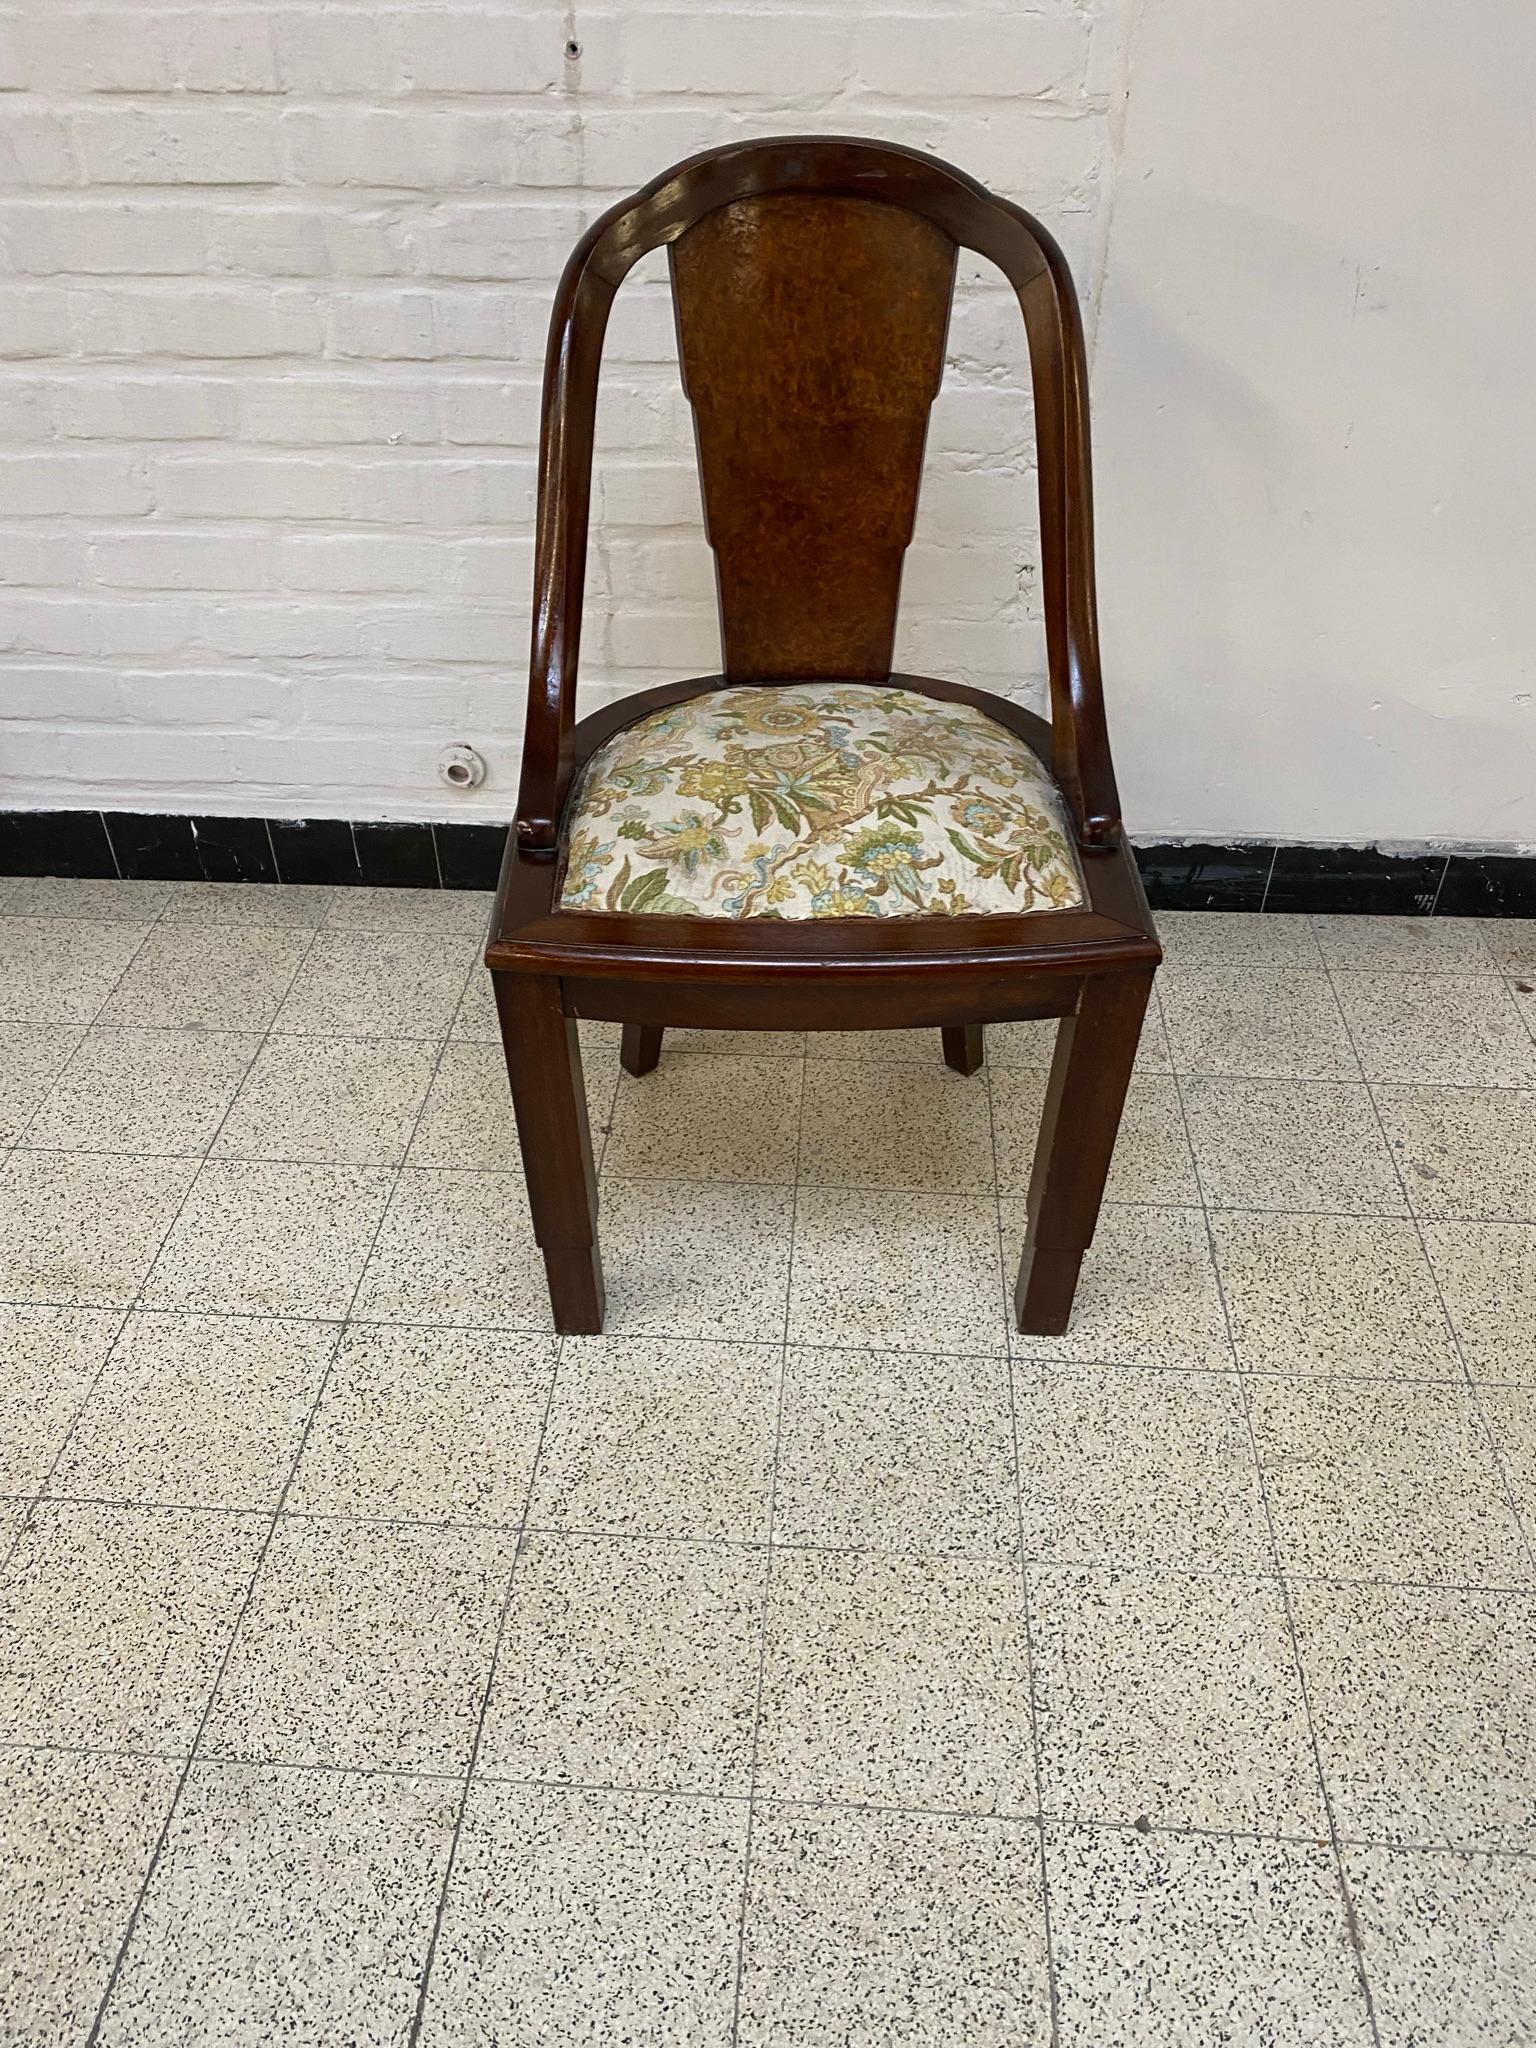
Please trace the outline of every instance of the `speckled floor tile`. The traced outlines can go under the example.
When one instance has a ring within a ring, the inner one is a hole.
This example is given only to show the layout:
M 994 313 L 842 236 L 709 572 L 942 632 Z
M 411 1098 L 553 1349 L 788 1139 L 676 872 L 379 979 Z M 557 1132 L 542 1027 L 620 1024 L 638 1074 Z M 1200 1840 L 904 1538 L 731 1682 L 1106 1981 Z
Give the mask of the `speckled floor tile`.
M 464 937 L 426 933 L 357 933 L 327 929 L 317 935 L 276 1018 L 276 1029 L 283 1033 L 378 1037 L 441 1037 L 448 1031 L 475 960 L 475 946 Z
M 1055 1818 L 1253 1833 L 1327 1835 L 1327 1824 L 1283 1597 L 1272 1578 L 1032 1567 L 1027 1575 L 1043 1809 Z
M 1263 1378 L 1250 1381 L 1250 1405 L 1281 1570 L 1291 1573 L 1524 1587 L 1532 1577 L 1487 1434 L 1470 1388 L 1409 1383 Z
M 449 1035 L 455 1040 L 501 1044 L 501 1034 L 491 975 L 482 965 L 478 967 L 472 964 L 467 985 L 453 1020 Z
M 1406 1216 L 1407 1205 L 1367 1088 L 1360 1084 L 1191 1077 L 1180 1088 L 1204 1198 L 1210 1208 L 1274 1209 L 1380 1216 Z
M 1291 1603 L 1324 1774 L 1340 1836 L 1384 1843 L 1532 1851 L 1536 1845 L 1536 1602 L 1527 1596 L 1416 1587 L 1298 1583 L 1291 1587 Z
M 797 1199 L 788 1329 L 790 1342 L 869 1348 L 964 1353 L 998 1352 L 1006 1347 L 1003 1283 L 993 1202 L 980 1197 L 802 1188 Z
M 1006 1022 L 987 1026 L 985 1035 L 986 1063 L 994 1071 L 1017 1067 L 1047 1073 L 1052 1063 L 1058 1028 L 1057 1020 Z M 1166 1029 L 1156 987 L 1146 1011 L 1134 1064 L 1137 1073 L 1166 1074 L 1172 1071 Z
M 81 1030 L 40 1023 L 0 1024 L 0 1147 L 9 1146 L 21 1137 L 85 1035 Z
M 257 927 L 243 933 L 237 946 L 217 927 L 159 925 L 151 931 L 104 1005 L 97 1022 L 125 1028 L 263 1031 L 271 1024 L 312 939 L 309 932 Z
M 1014 1366 L 1014 1398 L 1025 1557 L 1048 1561 L 1255 1570 L 1269 1566 L 1268 1531 L 1239 1383 L 1232 1375 Z
M 47 1489 L 53 1494 L 194 1507 L 274 1509 L 335 1342 L 335 1329 L 327 1324 L 233 1317 L 133 1313 L 129 1315 L 105 1370 L 87 1398 Z
M 384 887 L 365 886 L 336 890 L 326 918 L 327 927 L 347 932 L 432 932 L 482 938 L 486 930 L 494 892 L 438 888 Z
M 1473 1380 L 1536 1385 L 1536 1224 L 1427 1222 L 1422 1227 L 1430 1263 L 1469 1372 Z
M 1016 1555 L 1018 1532 L 1006 1363 L 998 1356 L 952 1357 L 887 1352 L 792 1349 L 787 1356 L 775 1510 L 775 1537 L 779 1542 L 846 1548 L 985 1556 Z
M 605 1179 L 601 1184 L 600 1238 L 607 1294 L 606 1330 L 613 1336 L 671 1336 L 709 1338 L 721 1331 L 741 1341 L 781 1341 L 785 1326 L 796 1193 L 790 1187 Z
M 1485 944 L 1491 956 L 1502 971 L 1508 974 L 1536 975 L 1536 918 L 1483 918 L 1478 920 Z
M 353 1312 L 362 1320 L 544 1329 L 553 1327 L 543 1261 L 535 1242 L 521 1173 L 423 1171 L 407 1168 L 400 1174 L 360 1286 Z
M 4 2037 L 18 2048 L 87 2040 L 159 1832 L 175 1793 L 181 1766 L 167 1761 L 64 1754 L 41 1750 L 0 1752 L 0 1952 L 5 1956 Z
M 490 2048 L 608 2048 L 621 2041 L 726 2048 L 730 2041 L 747 1823 L 746 1802 L 631 1792 L 581 1791 L 483 1783 L 470 1794 L 427 1996 L 421 2038 L 424 2048 Z
M 997 1562 L 786 1550 L 776 1552 L 771 1579 L 756 1781 L 758 1796 L 916 1807 L 980 1814 L 1033 1812 L 1035 1785 L 1028 1693 L 1028 1665 L 1018 1567 Z
M 509 1580 L 516 1538 L 498 1531 L 284 1518 L 279 1522 L 210 1714 L 202 1752 L 207 1756 L 335 1766 L 457 1772 L 466 1767 L 490 1669 L 498 1618 Z
M 932 2048 L 1029 2048 L 1050 2039 L 1050 1998 L 1039 1846 L 1034 1827 L 1015 1821 L 761 1804 L 756 1811 L 744 1936 L 739 2040 L 743 2048 L 836 2048 L 837 2043 L 932 2044 Z
M 1474 918 L 1340 914 L 1315 916 L 1312 920 L 1326 964 L 1332 969 L 1376 973 L 1496 974 L 1497 965 L 1484 939 L 1480 921 Z
M 443 1047 L 427 1101 L 410 1146 L 409 1162 L 413 1167 L 521 1171 L 521 1157 L 505 1062 L 500 1046 L 451 1042 Z M 582 1062 L 594 1144 L 600 1143 L 599 1126 L 611 1101 L 615 1083 L 613 1074 L 601 1065 L 588 1074 Z
M 91 1023 L 146 938 L 151 927 L 123 922 L 7 917 L 0 920 L 0 1021 L 86 1025 Z
M 421 1040 L 274 1036 L 265 1040 L 213 1149 L 214 1157 L 313 1163 L 395 1166 L 401 1163 L 433 1075 L 437 1047 Z
M 503 1524 L 520 1522 L 554 1372 L 555 1340 L 530 1334 L 353 1324 L 345 1331 L 285 1504 L 292 1512 Z
M 0 1737 L 7 1741 L 154 1752 L 184 1752 L 190 1747 L 266 1532 L 266 1517 L 45 1502 L 36 1508 L 0 1578 Z
M 26 1134 L 27 1145 L 43 1149 L 195 1155 L 207 1151 L 262 1041 L 256 1036 L 230 1032 L 125 1030 L 100 1028 L 88 1031 L 68 1067 L 59 1078 Z
M 1415 1224 L 1407 1220 L 1287 1214 L 1251 1214 L 1234 1211 L 1212 1215 L 1211 1227 L 1238 1365 L 1249 1371 L 1392 1378 L 1458 1380 L 1465 1378 Z
M 1060 2048 L 1153 2048 L 1153 2044 L 1242 2044 L 1247 2048 L 1313 2043 L 1329 2048 L 1372 2048 L 1372 2031 L 1354 1957 L 1331 1846 L 1081 1828 L 1048 1828 L 1046 1855 Z
M 990 1194 L 994 1191 L 993 1143 L 985 1077 L 962 1077 L 941 1064 L 820 1060 L 807 1065 L 799 1154 L 799 1178 L 804 1185 L 921 1190 L 927 1192 Z
M 614 1338 L 570 1338 L 564 1342 L 528 1517 L 534 1526 L 756 1542 L 766 1540 L 781 1366 L 777 1346 Z
M 1042 1360 L 1139 1365 L 1191 1369 L 1231 1370 L 1232 1360 L 1203 1214 L 1196 1208 L 1105 1205 L 1083 1266 L 1070 1325 L 1064 1336 L 1046 1337 L 1009 1333 L 1015 1356 Z M 1004 1247 L 1011 1274 L 1021 1253 L 1027 1222 L 1024 1201 L 1000 1204 Z
M 1159 909 L 1155 920 L 1169 968 L 1253 968 L 1317 970 L 1323 963 L 1312 921 L 1305 914 L 1233 912 L 1217 914 Z
M 1336 973 L 1335 986 L 1367 1079 L 1384 1083 L 1500 1087 L 1536 1086 L 1536 1046 L 1511 993 L 1500 980 L 1476 976 Z
M 1106 1189 L 1106 1200 L 1125 1203 L 1196 1204 L 1200 1198 L 1176 1082 L 1168 1076 L 1135 1074 L 1126 1099 Z M 1005 1197 L 1022 1199 L 1028 1193 L 1048 1078 L 1044 1072 L 999 1070 L 990 1077 L 996 1147 L 998 1190 Z
M 140 2048 L 144 2043 L 201 2040 L 252 2048 L 273 2042 L 388 2048 L 405 2040 L 414 2011 L 457 1810 L 458 1787 L 452 1784 L 231 1765 L 197 1765 L 180 1800 L 102 2022 L 102 2048 Z
M 1486 1422 L 1529 1543 L 1536 1544 L 1536 1388 L 1486 1386 L 1480 1391 L 1477 1405 Z
M 172 885 L 161 920 L 164 925 L 209 924 L 240 926 L 284 926 L 310 930 L 322 924 L 337 892 L 331 887 L 279 883 L 260 885 L 198 882 Z
M 1502 1856 L 1442 1854 L 1350 1846 L 1342 1860 L 1354 1902 L 1382 2048 L 1506 2048 L 1532 2039 L 1532 1985 L 1536 1983 L 1536 1862 Z
M 749 1784 L 767 1561 L 766 1549 L 603 1537 L 529 1534 L 520 1550 L 477 1767 L 480 1776 L 744 1796 Z
M 941 1037 L 937 1028 L 898 1028 L 839 1032 L 815 1031 L 806 1034 L 807 1058 L 814 1060 L 824 1059 L 914 1063 L 928 1061 L 938 1064 L 942 1060 Z
M 684 1027 L 668 1030 L 665 1035 L 662 1057 L 666 1058 L 674 1053 L 711 1053 L 755 1057 L 797 1058 L 805 1056 L 808 1033 L 794 1031 L 756 1030 L 708 1030 Z
M 1373 1090 L 1391 1148 L 1397 1158 L 1414 1212 L 1432 1218 L 1536 1221 L 1536 1090 L 1405 1087 L 1378 1086 Z
M 0 1166 L 0 1299 L 95 1307 L 126 1307 L 139 1291 L 199 1167 L 196 1159 L 15 1151 Z
M 123 1319 L 120 1312 L 43 1306 L 0 1306 L 0 1494 L 27 1495 L 41 1486 L 92 1383 L 106 1359 Z
M 6 916 L 113 921 L 146 924 L 158 919 L 172 893 L 172 884 L 160 882 L 97 878 L 36 877 L 15 879 L 4 907 Z
M 141 1306 L 204 1312 L 335 1318 L 346 1315 L 389 1195 L 392 1176 L 386 1169 L 219 1160 L 205 1163 L 144 1287 Z
M 1198 1074 L 1316 1080 L 1359 1080 L 1360 1069 L 1328 977 L 1323 971 L 1236 967 L 1165 968 L 1158 979 L 1174 1067 L 1181 1076 Z
M 782 1059 L 678 1053 L 641 1078 L 622 1074 L 603 1169 L 611 1177 L 728 1181 L 736 1183 L 793 1183 L 800 1112 L 802 1067 Z

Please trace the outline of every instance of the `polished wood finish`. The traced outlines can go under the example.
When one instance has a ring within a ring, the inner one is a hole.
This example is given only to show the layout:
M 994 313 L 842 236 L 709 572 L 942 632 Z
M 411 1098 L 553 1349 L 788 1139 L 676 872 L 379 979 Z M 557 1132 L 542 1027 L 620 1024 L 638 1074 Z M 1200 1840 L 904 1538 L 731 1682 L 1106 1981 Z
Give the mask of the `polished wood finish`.
M 957 252 L 951 238 L 919 216 L 870 200 L 800 194 L 739 200 L 704 216 L 671 246 L 681 372 L 695 414 L 706 528 L 716 559 L 725 675 L 728 681 L 818 678 L 884 679 L 891 670 L 902 562 L 913 528 L 928 414 L 940 380 Z
M 986 1022 L 1058 1017 L 1062 1022 L 1029 1200 L 1030 1228 L 1016 1302 L 1022 1328 L 1049 1334 L 1064 1329 L 1081 1260 L 1092 1237 L 1144 1008 L 1161 951 L 1121 823 L 1105 722 L 1097 647 L 1085 361 L 1075 295 L 1061 252 L 1032 216 L 919 151 L 837 138 L 782 138 L 711 151 L 676 167 L 598 220 L 578 244 L 555 297 L 545 382 L 529 714 L 521 789 L 488 941 L 538 1241 L 545 1252 L 557 1328 L 587 1331 L 601 1326 L 595 1190 L 574 1020 L 619 1020 L 625 1070 L 638 1077 L 656 1065 L 666 1027 L 750 1030 L 938 1029 L 950 1066 L 975 1073 Z M 582 766 L 616 731 L 651 711 L 709 689 L 791 676 L 885 678 L 928 408 L 938 379 L 956 251 L 984 254 L 1014 285 L 1030 345 L 1037 438 L 1050 721 L 969 686 L 902 675 L 892 681 L 941 700 L 974 704 L 1025 740 L 1056 775 L 1078 845 L 1087 901 L 1077 910 L 1018 915 L 796 921 L 631 915 L 561 910 L 562 815 Z M 725 673 L 666 685 L 574 718 L 598 370 L 609 304 L 632 263 L 659 245 L 671 249 L 682 362 L 696 416 L 709 531 L 718 566 Z

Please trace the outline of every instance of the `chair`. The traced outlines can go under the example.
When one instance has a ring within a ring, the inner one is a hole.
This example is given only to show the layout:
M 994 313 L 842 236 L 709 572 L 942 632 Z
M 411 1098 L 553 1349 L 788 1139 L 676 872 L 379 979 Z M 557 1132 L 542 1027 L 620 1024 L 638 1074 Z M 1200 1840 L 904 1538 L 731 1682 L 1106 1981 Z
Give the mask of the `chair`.
M 1060 1334 L 1091 1242 L 1160 947 L 1121 824 L 1097 656 L 1085 362 L 1074 287 L 1060 250 L 1034 218 L 947 165 L 912 150 L 838 138 L 786 138 L 737 144 L 692 157 L 601 217 L 577 243 L 554 302 L 544 388 L 530 698 L 521 786 L 484 958 L 492 973 L 532 1211 L 559 1331 L 599 1332 L 604 1301 L 577 1019 L 619 1020 L 627 1072 L 655 1067 L 666 1027 L 828 1031 L 933 1026 L 952 1069 L 976 1072 L 988 1022 L 1060 1019 L 1032 1178 L 1015 1306 L 1021 1331 Z M 1027 332 L 1035 401 L 1050 722 L 980 689 L 890 672 L 902 558 L 912 532 L 928 411 L 940 380 L 958 247 L 990 257 L 1015 287 Z M 608 307 L 636 260 L 668 245 L 683 378 L 695 415 L 706 521 L 717 569 L 724 673 L 669 683 L 574 719 L 598 374 Z

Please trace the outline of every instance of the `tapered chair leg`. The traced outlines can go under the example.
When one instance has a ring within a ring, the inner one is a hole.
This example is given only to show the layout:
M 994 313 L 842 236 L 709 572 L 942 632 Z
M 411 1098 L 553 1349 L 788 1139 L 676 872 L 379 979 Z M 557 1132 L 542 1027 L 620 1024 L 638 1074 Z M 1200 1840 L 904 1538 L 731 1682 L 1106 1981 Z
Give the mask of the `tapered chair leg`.
M 664 1027 L 627 1023 L 622 1026 L 620 1059 L 623 1069 L 634 1076 L 642 1076 L 657 1067 L 662 1044 Z
M 979 1024 L 942 1028 L 941 1033 L 944 1060 L 947 1066 L 963 1075 L 972 1075 L 981 1069 L 984 1057 L 984 1028 Z
M 596 1334 L 603 1328 L 604 1290 L 596 1238 L 597 1192 L 576 1021 L 562 1013 L 558 980 L 496 973 L 493 978 L 536 1241 L 543 1252 L 556 1330 L 568 1334 Z
M 1057 1039 L 1028 1196 L 1028 1231 L 1015 1292 L 1016 1324 L 1022 1333 L 1057 1336 L 1067 1329 L 1082 1259 L 1093 1237 L 1152 982 L 1150 970 L 1085 977 L 1075 1015 L 1062 1020 Z

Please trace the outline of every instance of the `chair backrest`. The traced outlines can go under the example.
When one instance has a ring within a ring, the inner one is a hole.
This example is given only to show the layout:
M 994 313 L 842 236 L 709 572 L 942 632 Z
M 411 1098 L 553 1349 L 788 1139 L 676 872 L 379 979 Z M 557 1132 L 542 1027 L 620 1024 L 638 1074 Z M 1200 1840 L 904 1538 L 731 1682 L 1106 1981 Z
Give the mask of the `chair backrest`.
M 706 522 L 717 565 L 725 677 L 731 681 L 815 676 L 878 679 L 890 673 L 902 559 L 913 527 L 928 412 L 939 386 L 958 247 L 970 247 L 997 263 L 1016 290 L 1028 334 L 1038 447 L 1042 581 L 1052 699 L 1053 765 L 1085 847 L 1112 844 L 1120 825 L 1104 727 L 1097 655 L 1085 366 L 1076 297 L 1065 262 L 1048 232 L 1028 214 L 937 159 L 900 147 L 823 136 L 748 142 L 705 153 L 677 166 L 599 219 L 577 245 L 556 296 L 546 369 L 529 724 L 517 829 L 527 851 L 552 852 L 569 773 L 598 372 L 608 311 L 622 277 L 650 249 L 669 245 L 684 383 L 695 412 Z

